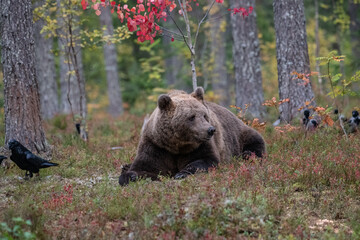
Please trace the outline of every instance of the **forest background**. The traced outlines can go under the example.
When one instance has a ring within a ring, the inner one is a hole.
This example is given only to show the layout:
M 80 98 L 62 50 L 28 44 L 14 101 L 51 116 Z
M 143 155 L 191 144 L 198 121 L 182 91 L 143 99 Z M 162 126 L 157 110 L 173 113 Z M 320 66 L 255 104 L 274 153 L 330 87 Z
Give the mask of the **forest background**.
M 189 92 L 192 88 L 191 79 L 190 55 L 187 47 L 179 37 L 172 41 L 173 35 L 166 33 L 163 37 L 159 35 L 152 44 L 148 40 L 141 44 L 137 39 L 136 34 L 129 34 L 114 13 L 112 23 L 115 29 L 117 65 L 124 109 L 135 114 L 143 114 L 151 111 L 155 107 L 157 96 L 171 88 L 183 89 Z M 315 6 L 314 1 L 304 1 L 305 7 L 307 39 L 311 71 L 316 72 L 316 57 L 326 57 L 331 51 L 337 51 L 337 55 L 345 55 L 345 61 L 331 65 L 331 73 L 342 73 L 345 79 L 350 79 L 355 73 L 359 66 L 358 50 L 359 46 L 359 18 L 358 9 L 357 4 L 350 5 L 347 1 L 318 1 L 318 21 L 315 17 Z M 204 87 L 210 100 L 219 102 L 220 96 L 216 89 L 218 81 L 223 81 L 222 86 L 227 86 L 228 91 L 226 105 L 235 105 L 235 79 L 233 55 L 233 41 L 231 33 L 230 14 L 227 10 L 229 6 L 225 2 L 213 20 L 204 23 L 200 31 L 197 49 L 197 67 L 198 85 Z M 87 108 L 90 114 L 94 112 L 105 112 L 109 106 L 109 100 L 107 92 L 106 69 L 103 46 L 104 41 L 99 41 L 102 36 L 102 27 L 99 17 L 91 10 L 81 11 L 79 4 L 77 11 L 81 33 L 74 33 L 74 38 L 81 47 L 82 70 L 86 84 L 86 90 Z M 264 99 L 278 98 L 278 87 L 275 32 L 274 25 L 274 20 L 271 1 L 256 1 L 256 21 L 260 46 L 262 84 Z M 59 33 L 52 32 L 57 26 L 53 23 L 56 19 L 52 16 L 52 20 L 47 19 L 47 30 L 43 29 L 43 34 L 54 34 L 51 52 L 54 57 L 53 77 L 56 82 L 56 90 L 59 103 L 57 111 L 52 110 L 52 113 L 45 113 L 45 118 L 70 111 L 60 107 L 66 99 L 60 96 L 61 87 L 60 78 L 67 75 L 68 69 L 60 67 Z M 326 78 L 319 84 L 317 76 L 312 76 L 311 84 L 317 100 L 321 105 L 331 105 L 332 99 L 326 95 L 332 91 L 329 82 Z M 221 35 L 225 62 L 221 62 L 226 70 L 216 67 L 218 59 L 214 54 L 214 48 L 211 43 L 215 29 L 215 34 Z M 352 106 L 358 105 L 358 98 L 354 98 L 351 105 L 341 101 L 344 111 L 349 115 Z M 266 115 L 266 120 L 272 121 L 277 119 L 276 112 Z M 319 25 L 318 33 L 319 41 L 317 47 L 315 34 L 316 20 Z M 327 74 L 326 66 L 320 66 L 320 75 Z M 170 20 L 164 26 L 176 31 Z M 354 29 L 350 29 L 350 20 L 357 24 Z M 0 106 L 3 106 L 3 95 L 0 94 Z M 53 11 L 48 4 L 47 13 Z M 219 30 L 211 26 L 219 24 Z M 239 22 L 244 19 L 239 15 Z M 273 111 L 271 107 L 266 111 Z M 40 15 L 35 13 L 34 18 Z M 200 13 L 189 13 L 195 15 Z M 40 31 L 41 27 L 35 30 Z M 212 15 L 207 18 L 212 19 Z M 318 46 L 318 56 L 316 52 Z

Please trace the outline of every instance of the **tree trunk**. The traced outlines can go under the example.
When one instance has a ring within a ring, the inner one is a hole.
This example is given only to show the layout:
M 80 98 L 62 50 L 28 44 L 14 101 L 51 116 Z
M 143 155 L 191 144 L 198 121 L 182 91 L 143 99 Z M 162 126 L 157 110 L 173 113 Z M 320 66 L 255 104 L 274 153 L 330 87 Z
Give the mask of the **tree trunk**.
M 16 139 L 30 149 L 39 153 L 48 151 L 49 149 L 45 136 L 40 113 L 40 104 L 35 66 L 34 31 L 33 24 L 32 5 L 30 0 L 18 1 L 0 0 L 0 7 L 1 20 L 0 31 L 2 54 L 1 56 L 3 68 L 4 81 L 5 115 L 5 144 L 11 139 Z
M 219 17 L 224 13 L 220 12 L 222 6 L 214 5 L 210 12 L 210 19 L 218 18 L 215 20 L 211 21 L 210 25 L 211 45 L 211 53 L 212 73 L 211 78 L 212 88 L 215 94 L 219 96 L 219 104 L 227 108 L 230 104 L 229 88 L 228 83 L 226 67 L 226 34 L 225 36 L 226 28 L 226 20 Z M 212 0 L 208 1 L 211 5 Z
M 245 104 L 249 104 L 248 111 L 253 117 L 263 117 L 264 111 L 262 104 L 264 102 L 262 85 L 262 81 L 260 61 L 260 47 L 257 33 L 256 16 L 255 10 L 250 16 L 243 18 L 238 14 L 232 16 L 231 18 L 233 41 L 234 41 L 233 48 L 233 54 L 235 74 L 236 84 L 235 83 L 236 93 L 236 105 L 239 107 L 244 108 Z M 255 9 L 255 2 L 250 0 L 230 0 L 231 8 L 237 8 L 242 7 L 249 8 L 250 5 Z
M 117 117 L 123 113 L 122 98 L 119 80 L 117 64 L 117 55 L 115 45 L 110 42 L 104 45 L 104 56 L 106 67 L 106 71 L 108 90 L 109 103 L 109 107 L 108 111 L 112 116 Z M 101 25 L 106 27 L 106 30 L 104 30 L 104 35 L 113 35 L 113 26 L 110 8 L 106 7 L 101 13 L 100 18 Z
M 41 112 L 43 119 L 49 119 L 53 117 L 59 110 L 59 103 L 57 89 L 57 85 L 55 77 L 55 73 L 54 56 L 52 52 L 53 44 L 53 38 L 46 38 L 45 35 L 40 33 L 44 25 L 44 20 L 39 18 L 34 24 L 35 30 L 34 34 L 35 42 L 35 55 L 37 64 L 36 65 L 36 71 L 39 89 Z M 34 8 L 41 6 L 45 1 L 41 0 L 42 1 L 38 1 L 34 4 Z
M 306 74 L 310 73 L 310 69 L 309 60 L 307 40 L 303 0 L 274 0 L 273 4 L 274 14 L 274 22 L 276 34 L 276 43 L 279 87 L 279 93 L 280 99 L 290 99 L 290 101 L 280 105 L 280 116 L 282 121 L 290 122 L 299 112 L 298 109 L 304 105 L 305 101 L 309 101 L 313 100 L 314 96 L 311 85 L 311 83 L 305 84 L 303 80 L 297 79 L 295 75 L 292 74 L 293 71 Z

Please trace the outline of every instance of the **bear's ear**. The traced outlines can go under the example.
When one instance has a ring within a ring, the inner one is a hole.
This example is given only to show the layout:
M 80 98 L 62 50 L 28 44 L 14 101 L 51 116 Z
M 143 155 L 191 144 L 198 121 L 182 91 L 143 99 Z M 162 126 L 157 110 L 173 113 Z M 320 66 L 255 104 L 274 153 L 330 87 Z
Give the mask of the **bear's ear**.
M 192 96 L 200 101 L 203 101 L 204 99 L 204 89 L 201 87 L 197 87 L 196 90 L 190 95 Z
M 173 105 L 173 103 L 169 95 L 165 94 L 163 94 L 159 96 L 158 101 L 158 106 L 160 109 L 161 110 L 169 110 Z

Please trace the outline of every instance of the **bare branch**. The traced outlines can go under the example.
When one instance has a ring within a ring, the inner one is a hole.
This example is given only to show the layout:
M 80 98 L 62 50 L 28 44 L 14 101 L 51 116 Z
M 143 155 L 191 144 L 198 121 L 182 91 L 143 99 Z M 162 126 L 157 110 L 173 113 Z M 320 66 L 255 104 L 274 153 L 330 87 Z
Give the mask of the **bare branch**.
M 181 33 L 175 32 L 169 29 L 159 25 L 156 23 L 155 23 L 157 26 L 161 28 L 161 30 L 162 30 L 177 36 L 182 38 L 185 36 Z
M 180 32 L 181 33 L 185 43 L 191 52 L 191 37 L 187 36 L 185 36 L 185 35 L 180 27 L 175 20 L 171 15 L 170 11 L 167 9 L 166 9 L 168 13 L 168 14 L 174 23 L 177 28 Z M 183 9 L 180 3 L 179 3 L 181 7 L 181 8 L 183 12 Z M 189 39 L 190 43 L 190 45 L 188 42 Z M 177 0 L 179 1 L 181 0 Z M 187 39 L 188 37 L 188 40 Z
M 197 42 L 197 38 L 199 33 L 199 30 L 201 25 L 207 17 L 212 8 L 216 1 L 217 0 L 213 0 L 213 1 L 207 11 L 204 16 L 199 23 L 198 26 L 195 37 L 194 42 L 194 43 L 193 47 L 195 48 Z

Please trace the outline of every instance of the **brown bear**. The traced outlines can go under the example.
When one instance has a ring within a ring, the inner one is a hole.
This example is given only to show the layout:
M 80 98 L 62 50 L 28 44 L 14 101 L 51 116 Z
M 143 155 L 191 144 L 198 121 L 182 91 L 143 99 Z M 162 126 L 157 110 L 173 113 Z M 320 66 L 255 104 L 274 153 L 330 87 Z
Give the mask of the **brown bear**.
M 224 162 L 232 157 L 241 157 L 248 156 L 253 153 L 258 157 L 262 157 L 266 151 L 265 142 L 261 135 L 255 130 L 247 126 L 231 112 L 225 108 L 210 102 L 204 101 L 204 92 L 203 88 L 199 87 L 191 94 L 181 91 L 176 90 L 166 94 L 160 95 L 158 99 L 158 106 L 151 115 L 143 130 L 138 147 L 136 156 L 132 164 L 128 164 L 123 168 L 119 181 L 120 186 L 127 185 L 130 181 L 134 181 L 139 178 L 150 178 L 157 181 L 159 175 L 169 176 L 178 179 L 184 178 L 199 171 L 206 171 L 211 167 L 216 167 L 220 162 Z

